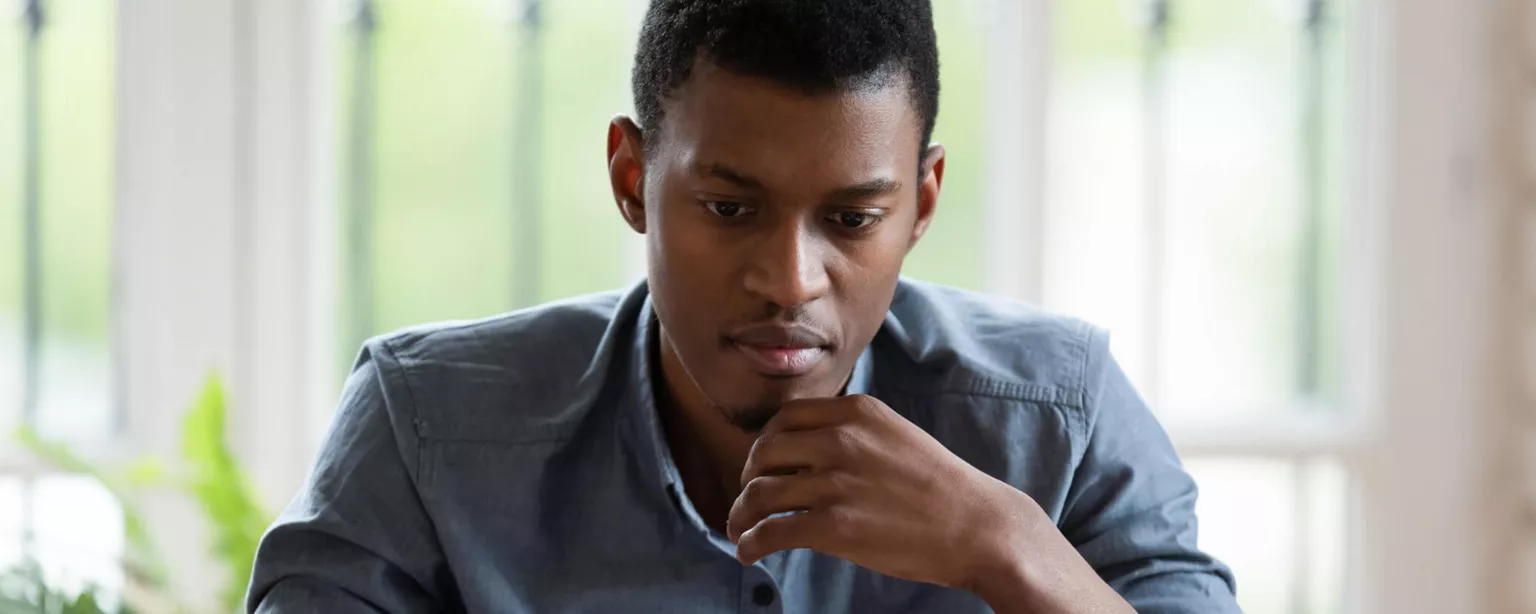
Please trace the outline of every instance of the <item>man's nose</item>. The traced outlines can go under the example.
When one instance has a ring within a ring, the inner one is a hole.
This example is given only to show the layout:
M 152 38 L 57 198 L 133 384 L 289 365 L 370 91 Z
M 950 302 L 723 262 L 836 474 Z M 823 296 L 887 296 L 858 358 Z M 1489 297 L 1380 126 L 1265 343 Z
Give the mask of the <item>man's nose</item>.
M 745 276 L 745 285 L 747 290 L 783 308 L 794 308 L 811 302 L 825 295 L 831 286 L 825 263 L 823 242 L 800 223 L 784 225 L 762 244 Z

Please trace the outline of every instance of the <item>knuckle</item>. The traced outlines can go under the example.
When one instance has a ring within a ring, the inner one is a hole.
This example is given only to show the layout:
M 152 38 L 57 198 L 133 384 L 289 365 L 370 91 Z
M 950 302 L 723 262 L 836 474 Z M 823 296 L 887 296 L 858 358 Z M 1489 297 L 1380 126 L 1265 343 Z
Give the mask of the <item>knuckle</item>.
M 743 490 L 741 498 L 749 502 L 755 503 L 759 503 L 772 496 L 774 487 L 773 478 L 770 476 L 762 476 L 749 481 Z
M 779 437 L 778 433 L 770 433 L 762 433 L 754 442 L 750 453 L 755 453 L 770 448 L 777 442 Z
M 824 508 L 826 529 L 833 538 L 840 539 L 847 538 L 851 533 L 853 521 L 851 515 L 844 506 L 834 505 Z
M 821 492 L 817 495 L 824 505 L 841 500 L 852 486 L 849 476 L 841 472 L 829 472 L 823 477 Z
M 856 412 L 863 414 L 871 414 L 878 413 L 881 407 L 881 402 L 869 395 L 860 394 L 849 396 L 851 405 Z
M 763 496 L 763 482 L 764 478 L 760 477 L 753 479 L 746 484 L 741 495 L 741 499 L 748 501 L 753 501 Z
M 830 443 L 834 450 L 844 455 L 852 451 L 857 447 L 858 441 L 857 437 L 850 429 L 839 426 L 829 430 Z

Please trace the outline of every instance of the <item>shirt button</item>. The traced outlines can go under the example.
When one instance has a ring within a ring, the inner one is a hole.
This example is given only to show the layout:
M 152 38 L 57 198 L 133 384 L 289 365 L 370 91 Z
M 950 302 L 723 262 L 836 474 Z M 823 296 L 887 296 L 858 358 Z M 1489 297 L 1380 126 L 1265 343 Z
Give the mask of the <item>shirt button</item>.
M 767 584 L 759 584 L 753 590 L 752 597 L 754 602 L 757 606 L 764 607 L 770 606 L 773 602 L 775 598 L 775 593 L 772 587 Z

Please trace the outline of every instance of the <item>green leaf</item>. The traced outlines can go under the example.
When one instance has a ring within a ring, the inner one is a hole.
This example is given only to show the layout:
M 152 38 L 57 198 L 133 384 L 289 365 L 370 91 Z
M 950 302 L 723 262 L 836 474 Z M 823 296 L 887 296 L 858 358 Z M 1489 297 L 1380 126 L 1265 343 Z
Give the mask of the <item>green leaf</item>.
M 60 614 L 106 614 L 97 601 L 94 594 L 95 588 L 89 588 L 72 600 L 65 600 Z
M 125 471 L 125 476 L 129 484 L 137 489 L 164 483 L 166 479 L 167 471 L 164 465 L 158 458 L 146 456 L 138 459 L 128 465 Z
M 14 439 L 36 457 L 50 465 L 65 472 L 87 474 L 105 483 L 107 478 L 102 472 L 76 455 L 64 445 L 43 440 L 33 428 L 24 426 L 17 429 L 14 434 Z
M 189 476 L 182 485 L 199 503 L 212 526 L 214 536 L 213 554 L 224 563 L 226 578 L 220 594 L 221 606 L 225 611 L 235 611 L 240 607 L 252 570 L 257 545 L 272 517 L 261 505 L 249 481 L 229 447 L 226 438 L 226 405 L 223 385 L 216 376 L 210 375 L 193 406 L 183 420 L 182 453 L 189 466 Z
M 49 586 L 45 575 L 36 561 L 27 557 L 14 567 L 0 571 L 0 612 L 7 614 L 37 613 L 42 614 L 132 614 L 121 609 L 107 610 L 102 607 L 96 596 L 99 587 L 88 585 L 82 592 L 73 595 L 59 588 Z
M 15 431 L 13 438 L 38 459 L 61 471 L 86 475 L 96 480 L 119 502 L 123 515 L 125 534 L 129 545 L 130 557 L 137 559 L 144 573 L 161 584 L 164 577 L 164 565 L 149 534 L 141 512 L 134 506 L 128 494 L 133 488 L 117 476 L 84 460 L 63 444 L 42 439 L 34 429 L 24 426 Z
M 217 376 L 210 375 L 183 419 L 180 447 L 185 465 L 184 476 L 172 483 L 195 499 L 212 528 L 212 553 L 223 565 L 225 576 L 219 595 L 221 610 L 228 612 L 239 610 L 250 577 L 259 540 L 274 517 L 262 507 L 250 482 L 226 440 L 226 399 L 223 385 Z M 165 568 L 149 535 L 141 514 L 131 504 L 127 495 L 131 490 L 168 482 L 166 467 L 155 458 L 140 458 L 118 474 L 107 472 L 83 460 L 64 445 L 44 440 L 34 431 L 23 427 L 14 437 L 30 452 L 59 470 L 92 476 L 123 504 L 125 531 L 131 548 L 122 563 L 129 577 L 151 587 L 165 587 Z M 83 595 L 71 601 L 48 592 L 36 593 L 38 599 L 65 607 L 63 614 L 94 612 L 89 609 L 72 610 L 68 607 L 95 608 L 94 595 Z M 0 589 L 0 607 L 6 612 L 11 611 L 9 600 L 25 599 Z M 0 588 L 4 589 L 4 574 L 0 574 Z

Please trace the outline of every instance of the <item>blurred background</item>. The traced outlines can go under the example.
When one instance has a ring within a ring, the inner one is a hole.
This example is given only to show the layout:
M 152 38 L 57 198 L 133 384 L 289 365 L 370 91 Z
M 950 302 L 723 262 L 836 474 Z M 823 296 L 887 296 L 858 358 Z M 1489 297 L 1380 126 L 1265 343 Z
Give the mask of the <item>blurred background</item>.
M 1242 605 L 1253 614 L 1348 614 L 1374 612 L 1536 612 L 1536 122 L 1536 3 L 1517 0 L 933 0 L 941 53 L 942 104 L 935 137 L 950 153 L 938 220 L 907 263 L 907 276 L 1031 300 L 1111 329 L 1114 350 L 1173 437 L 1200 486 L 1201 546 L 1234 566 Z M 0 610 L 33 601 L 41 584 L 62 596 L 92 595 L 101 611 L 231 611 L 258 533 L 301 483 L 361 340 L 420 321 L 476 317 L 632 283 L 644 275 L 643 248 L 614 210 L 602 160 L 606 121 L 631 109 L 628 80 L 642 0 L 0 0 L 0 570 Z

